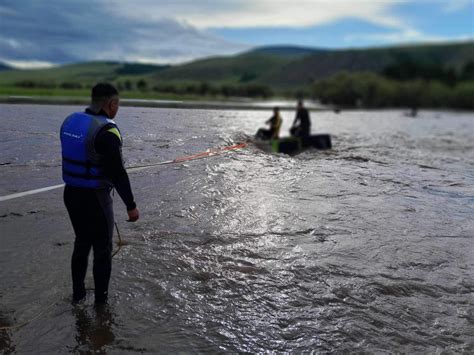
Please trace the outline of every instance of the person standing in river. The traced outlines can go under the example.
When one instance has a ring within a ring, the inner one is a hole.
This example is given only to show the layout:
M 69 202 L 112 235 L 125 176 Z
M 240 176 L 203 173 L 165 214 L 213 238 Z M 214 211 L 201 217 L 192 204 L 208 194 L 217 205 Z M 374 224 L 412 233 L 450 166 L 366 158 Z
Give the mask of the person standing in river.
M 302 138 L 310 136 L 311 126 L 311 122 L 309 112 L 304 106 L 303 101 L 299 100 L 298 102 L 296 116 L 294 121 L 290 130 L 290 134 L 293 136 Z
M 95 304 L 103 304 L 107 302 L 112 260 L 114 218 L 111 191 L 115 188 L 126 206 L 130 222 L 138 220 L 139 214 L 132 192 L 128 175 L 123 165 L 122 152 L 122 137 L 114 119 L 119 109 L 119 95 L 115 87 L 107 83 L 99 83 L 92 88 L 90 107 L 83 112 L 76 112 L 67 117 L 61 127 L 60 134 L 62 150 L 62 165 L 63 179 L 65 183 L 64 202 L 70 217 L 75 234 L 74 248 L 71 263 L 73 290 L 73 301 L 78 302 L 84 299 L 86 295 L 84 280 L 86 275 L 90 250 L 92 247 L 94 256 L 93 271 L 95 290 Z

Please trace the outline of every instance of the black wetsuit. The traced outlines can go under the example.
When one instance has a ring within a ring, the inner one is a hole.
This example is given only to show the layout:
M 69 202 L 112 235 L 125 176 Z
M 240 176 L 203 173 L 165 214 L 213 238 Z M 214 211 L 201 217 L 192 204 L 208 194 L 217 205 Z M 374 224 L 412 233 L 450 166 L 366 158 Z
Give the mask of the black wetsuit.
M 111 273 L 112 245 L 114 223 L 113 204 L 111 194 L 111 189 L 95 189 L 80 188 L 66 185 L 64 192 L 64 201 L 67 209 L 76 235 L 71 264 L 73 284 L 73 300 L 78 301 L 85 297 L 85 288 L 84 281 L 86 274 L 90 249 L 93 248 L 94 254 L 93 272 L 95 287 L 95 303 L 104 303 L 107 299 L 109 282 Z M 115 134 L 107 130 L 113 126 L 105 126 L 96 137 L 95 144 L 96 151 L 104 156 L 105 176 L 112 181 L 115 188 L 129 210 L 136 208 L 127 173 L 123 165 L 121 149 L 121 139 Z M 102 110 L 99 115 L 108 116 Z M 88 109 L 85 113 L 95 114 Z
M 296 115 L 294 123 L 295 128 L 294 126 L 290 131 L 290 133 L 295 136 L 302 137 L 308 137 L 310 134 L 311 123 L 309 113 L 307 109 L 303 107 L 298 109 Z M 299 121 L 299 125 L 297 125 L 298 120 Z

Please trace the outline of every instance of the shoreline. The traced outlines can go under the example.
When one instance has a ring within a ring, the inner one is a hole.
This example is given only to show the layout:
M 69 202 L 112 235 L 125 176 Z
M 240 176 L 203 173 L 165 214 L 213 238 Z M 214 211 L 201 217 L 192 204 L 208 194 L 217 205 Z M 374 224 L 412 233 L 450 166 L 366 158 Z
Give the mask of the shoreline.
M 147 99 L 122 99 L 120 101 L 120 105 L 126 107 L 141 107 L 158 108 L 181 109 L 197 109 L 220 110 L 241 110 L 264 111 L 272 110 L 273 105 L 258 104 L 258 102 L 212 101 L 161 100 Z M 91 99 L 87 97 L 58 97 L 36 96 L 24 96 L 0 96 L 0 104 L 32 104 L 55 105 L 88 105 Z M 332 111 L 332 108 L 311 106 L 307 107 L 310 111 Z M 294 111 L 296 107 L 296 100 L 294 105 L 281 105 L 279 110 Z
M 121 98 L 120 105 L 124 107 L 162 108 L 175 109 L 188 109 L 221 110 L 268 111 L 273 109 L 274 104 L 270 101 L 267 104 L 261 101 L 248 102 L 242 101 L 218 101 L 168 100 L 146 99 L 131 99 Z M 75 105 L 89 105 L 91 99 L 87 97 L 66 97 L 44 96 L 24 96 L 18 95 L 4 96 L 0 95 L 0 104 L 28 104 L 51 105 L 62 105 L 66 106 Z M 410 111 L 410 108 L 396 107 L 362 108 L 357 108 L 353 107 L 349 108 L 339 107 L 338 110 L 341 113 L 349 111 L 384 111 L 389 110 Z M 472 113 L 473 110 L 446 108 L 419 108 L 418 111 L 453 112 L 462 113 Z M 325 106 L 306 105 L 307 109 L 312 112 L 322 112 L 335 111 L 335 107 Z M 294 111 L 296 108 L 296 99 L 295 104 L 277 105 L 281 111 Z

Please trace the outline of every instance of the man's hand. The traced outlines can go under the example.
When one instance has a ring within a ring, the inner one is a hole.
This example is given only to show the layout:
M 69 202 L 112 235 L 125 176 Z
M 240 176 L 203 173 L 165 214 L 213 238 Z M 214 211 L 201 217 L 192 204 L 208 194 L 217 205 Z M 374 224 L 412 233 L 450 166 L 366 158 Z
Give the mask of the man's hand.
M 138 220 L 139 218 L 139 211 L 136 207 L 135 209 L 127 211 L 129 219 L 126 221 L 130 222 L 134 222 Z

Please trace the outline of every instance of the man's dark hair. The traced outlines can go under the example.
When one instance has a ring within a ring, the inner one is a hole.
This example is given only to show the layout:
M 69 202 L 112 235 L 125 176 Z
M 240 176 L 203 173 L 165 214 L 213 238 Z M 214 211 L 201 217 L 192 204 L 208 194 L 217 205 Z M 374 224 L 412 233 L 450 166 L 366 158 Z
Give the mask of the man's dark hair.
M 108 83 L 98 83 L 92 88 L 91 97 L 92 105 L 95 106 L 99 106 L 99 107 L 106 103 L 108 100 L 115 96 L 118 96 L 119 94 L 116 88 L 112 85 Z

